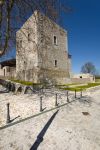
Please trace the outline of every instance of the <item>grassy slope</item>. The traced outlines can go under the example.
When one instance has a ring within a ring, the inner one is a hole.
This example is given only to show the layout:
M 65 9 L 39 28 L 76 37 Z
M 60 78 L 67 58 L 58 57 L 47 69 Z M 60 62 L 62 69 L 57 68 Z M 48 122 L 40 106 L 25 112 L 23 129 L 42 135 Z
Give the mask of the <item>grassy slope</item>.
M 9 80 L 17 83 L 20 83 L 24 85 L 32 86 L 33 85 L 38 85 L 32 82 L 27 81 L 23 81 L 11 79 Z
M 66 90 L 75 91 L 75 90 L 78 91 L 84 90 L 91 87 L 99 86 L 100 84 L 100 83 L 89 83 L 86 85 L 81 86 L 81 85 L 77 87 L 77 84 L 76 87 L 69 87 L 71 86 L 68 87 L 66 86 L 63 88 L 60 87 L 60 89 Z
M 74 90 L 79 91 L 84 90 L 91 87 L 99 86 L 100 84 L 100 82 L 95 82 L 97 83 L 89 83 L 86 85 L 81 85 L 80 83 L 80 86 L 76 86 L 78 85 L 73 83 L 73 84 L 57 85 L 56 87 L 60 89 L 65 90 L 76 91 Z M 42 85 L 38 83 L 39 84 L 32 83 L 34 82 L 25 81 L 15 80 L 10 80 L 17 83 L 20 83 L 24 85 L 32 86 L 37 85 Z M 72 85 L 77 85 L 73 87 L 69 87 Z

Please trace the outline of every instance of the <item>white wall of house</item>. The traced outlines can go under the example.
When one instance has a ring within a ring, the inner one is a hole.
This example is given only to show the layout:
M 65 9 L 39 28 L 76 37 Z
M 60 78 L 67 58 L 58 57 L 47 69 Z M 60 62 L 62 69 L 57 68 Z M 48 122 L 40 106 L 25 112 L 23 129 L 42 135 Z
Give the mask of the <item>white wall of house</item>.
M 0 66 L 0 76 L 4 76 L 4 71 L 1 67 L 1 64 Z
M 15 78 L 16 76 L 16 68 L 14 67 L 4 66 L 2 69 L 0 65 L 0 76 L 2 77 L 6 77 Z
M 74 74 L 72 77 L 72 82 L 86 83 L 91 82 L 95 82 L 95 76 L 91 74 L 87 73 L 88 74 L 84 74 L 80 73 L 82 74 Z

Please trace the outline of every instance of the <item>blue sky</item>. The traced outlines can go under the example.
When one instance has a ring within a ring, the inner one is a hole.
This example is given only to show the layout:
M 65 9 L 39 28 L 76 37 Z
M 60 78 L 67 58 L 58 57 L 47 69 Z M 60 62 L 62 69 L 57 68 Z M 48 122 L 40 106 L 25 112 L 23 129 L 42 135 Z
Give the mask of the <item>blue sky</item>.
M 89 61 L 93 63 L 96 67 L 99 72 L 100 72 L 100 0 L 61 0 L 63 3 L 67 1 L 68 1 L 68 5 L 73 9 L 72 13 L 69 13 L 65 15 L 63 12 L 62 16 L 62 20 L 64 28 L 68 31 L 68 36 L 69 52 L 72 56 L 72 71 L 75 73 L 79 73 L 83 64 Z M 7 54 L 8 60 L 11 56 L 12 58 L 15 54 L 15 53 L 13 49 L 11 52 L 11 54 Z M 1 57 L 0 59 L 1 61 Z
M 64 26 L 68 31 L 69 50 L 69 51 L 72 56 L 72 67 L 73 72 L 77 73 L 80 72 L 81 68 L 81 66 L 85 63 L 89 61 L 93 63 L 96 67 L 99 72 L 100 72 L 100 1 L 98 0 L 69 0 L 68 3 L 71 8 L 72 6 L 73 12 L 71 13 L 66 15 L 66 17 L 64 14 L 63 21 Z M 65 0 L 61 0 L 63 1 Z

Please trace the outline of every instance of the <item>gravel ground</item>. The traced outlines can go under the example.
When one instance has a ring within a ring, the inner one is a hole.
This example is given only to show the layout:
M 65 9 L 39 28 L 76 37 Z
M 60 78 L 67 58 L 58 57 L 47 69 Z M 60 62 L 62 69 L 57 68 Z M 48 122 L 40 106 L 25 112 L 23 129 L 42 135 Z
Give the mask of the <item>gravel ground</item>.
M 77 99 L 73 102 L 67 105 L 43 114 L 34 118 L 32 118 L 28 120 L 4 129 L 0 130 L 0 150 L 33 150 L 37 149 L 42 150 L 100 150 L 100 98 L 99 100 L 100 92 L 100 88 L 96 90 L 94 91 L 96 92 L 91 91 L 85 92 L 83 94 L 84 98 Z M 10 105 L 10 109 L 11 119 L 13 119 L 17 117 L 17 116 L 21 116 L 16 119 L 13 121 L 17 121 L 35 114 L 39 114 L 39 105 L 40 95 L 36 94 L 20 95 L 19 94 L 15 95 L 11 93 L 2 93 L 4 94 L 0 94 L 0 126 L 4 126 L 6 123 L 6 105 L 9 101 Z M 55 94 L 51 94 L 49 90 L 47 94 L 43 97 L 43 108 L 50 109 L 50 108 L 54 108 L 55 100 Z M 54 93 L 58 92 L 58 99 L 59 105 L 62 104 L 66 103 L 66 92 L 54 91 L 52 92 Z M 73 92 L 69 94 L 70 96 L 70 100 L 71 102 L 74 98 L 74 94 Z M 80 97 L 80 93 L 79 92 L 78 97 Z

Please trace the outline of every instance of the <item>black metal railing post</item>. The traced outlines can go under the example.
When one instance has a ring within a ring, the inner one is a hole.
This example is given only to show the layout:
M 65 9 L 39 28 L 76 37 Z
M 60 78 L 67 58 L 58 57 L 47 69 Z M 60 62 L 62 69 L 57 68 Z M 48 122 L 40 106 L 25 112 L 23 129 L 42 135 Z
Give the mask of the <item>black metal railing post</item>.
M 56 92 L 55 99 L 55 106 L 58 106 L 57 99 L 57 94 Z
M 81 90 L 80 96 L 82 99 L 82 88 Z
M 40 98 L 40 113 L 43 109 L 42 108 L 42 95 Z
M 68 98 L 69 94 L 68 96 L 68 90 L 67 92 L 67 101 L 69 104 L 69 96 Z
M 7 121 L 5 122 L 10 123 L 10 105 L 11 104 L 7 103 Z
M 75 91 L 75 98 L 77 98 L 76 93 L 76 88 Z

